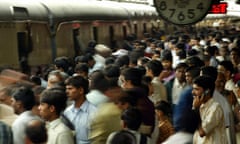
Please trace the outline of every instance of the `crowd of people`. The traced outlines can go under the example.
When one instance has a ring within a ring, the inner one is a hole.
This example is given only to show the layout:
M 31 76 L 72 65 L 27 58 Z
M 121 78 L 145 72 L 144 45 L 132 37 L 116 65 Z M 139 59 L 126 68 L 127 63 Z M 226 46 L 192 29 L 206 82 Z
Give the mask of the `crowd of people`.
M 0 76 L 0 144 L 110 144 L 231 144 L 240 143 L 240 39 L 237 35 L 237 29 L 233 30 L 229 33 L 216 28 L 212 29 L 208 28 L 193 34 L 179 31 L 171 35 L 152 35 L 145 32 L 142 39 L 138 39 L 134 34 L 130 34 L 123 42 L 117 41 L 113 49 L 91 40 L 82 55 L 72 58 L 65 56 L 56 58 L 54 62 L 44 69 L 40 68 L 32 70 L 31 76 L 9 68 L 2 68 Z

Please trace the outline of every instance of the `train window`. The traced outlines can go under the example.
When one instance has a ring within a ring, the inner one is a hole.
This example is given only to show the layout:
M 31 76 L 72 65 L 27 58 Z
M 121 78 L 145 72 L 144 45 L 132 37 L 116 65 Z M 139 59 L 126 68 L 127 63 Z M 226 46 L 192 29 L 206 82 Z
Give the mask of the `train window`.
M 134 32 L 137 36 L 138 31 L 138 27 L 137 24 L 134 24 Z
M 123 38 L 125 39 L 127 36 L 127 27 L 125 26 L 122 27 L 123 33 Z
M 110 38 L 109 36 L 110 40 L 110 47 L 113 47 L 114 43 L 114 30 L 113 26 L 110 26 L 109 29 L 109 34 Z
M 93 28 L 93 37 L 96 42 L 98 42 L 98 29 L 95 25 Z
M 22 7 L 13 7 L 14 14 L 15 18 L 21 19 L 25 19 L 29 17 L 29 15 L 27 9 Z
M 147 24 L 145 23 L 143 23 L 143 33 L 147 33 Z

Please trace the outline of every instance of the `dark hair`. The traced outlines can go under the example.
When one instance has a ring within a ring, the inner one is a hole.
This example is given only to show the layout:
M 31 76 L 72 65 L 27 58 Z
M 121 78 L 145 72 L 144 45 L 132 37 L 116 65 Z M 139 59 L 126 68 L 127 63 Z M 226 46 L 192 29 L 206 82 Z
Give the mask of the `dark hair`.
M 185 50 L 186 48 L 185 44 L 181 42 L 180 42 L 176 44 L 176 48 L 180 49 Z
M 105 60 L 105 65 L 114 64 L 115 60 L 115 58 L 113 57 L 107 57 Z
M 30 81 L 37 85 L 41 85 L 41 78 L 38 76 L 33 75 L 33 76 L 30 77 Z
M 124 55 L 119 57 L 115 60 L 114 64 L 115 64 L 120 67 L 127 66 L 129 65 L 129 60 L 130 62 L 129 57 L 128 55 Z
M 198 76 L 200 75 L 200 68 L 199 67 L 191 66 L 187 68 L 186 71 L 187 72 L 190 74 L 193 79 Z
M 73 86 L 77 88 L 81 88 L 79 87 L 83 88 L 84 92 L 84 94 L 87 94 L 89 91 L 89 84 L 88 80 L 81 76 L 74 76 L 69 78 L 65 81 L 65 85 L 69 85 Z
M 154 76 L 157 76 L 162 72 L 163 68 L 163 67 L 160 61 L 156 60 L 152 60 L 146 63 L 146 67 L 151 70 Z
M 35 104 L 35 97 L 33 91 L 32 92 L 31 88 L 25 87 L 19 87 L 21 88 L 17 88 L 14 92 L 13 95 L 12 95 L 15 100 L 17 101 L 21 101 L 21 103 L 22 103 L 25 110 L 31 110 Z
M 190 56 L 192 57 L 188 57 L 186 60 L 186 63 L 190 66 L 195 66 L 199 67 L 204 66 L 204 62 L 197 56 Z
M 67 72 L 70 65 L 67 57 L 58 57 L 54 60 L 54 64 L 55 64 L 57 68 L 61 68 L 66 72 Z
M 79 63 L 75 66 L 75 70 L 74 68 L 75 72 L 84 72 L 88 73 L 89 69 L 88 65 L 85 63 Z
M 173 57 L 171 51 L 167 49 L 162 52 L 161 61 L 168 61 L 172 62 L 173 61 Z
M 61 90 L 55 89 L 47 89 L 43 91 L 40 98 L 40 103 L 45 103 L 49 105 L 53 105 L 55 107 L 56 113 L 56 114 L 60 116 L 60 114 L 66 107 L 66 105 L 67 97 L 65 92 Z
M 137 144 L 136 137 L 130 132 L 126 130 L 122 130 L 117 132 L 116 133 L 112 138 L 110 141 L 110 144 Z
M 93 90 L 94 89 L 98 90 L 102 92 L 106 91 L 109 87 L 109 83 L 105 76 L 101 70 L 97 70 L 93 72 L 92 72 L 90 76 L 89 77 L 90 82 L 89 87 L 89 89 Z
M 212 77 L 208 76 L 199 76 L 195 78 L 193 82 L 193 84 L 195 84 L 200 87 L 201 87 L 205 90 L 209 90 L 209 91 L 211 95 L 211 97 L 213 93 L 215 88 L 215 82 Z
M 25 131 L 26 135 L 29 139 L 32 142 L 36 144 L 45 143 L 47 140 L 47 131 L 45 125 L 45 123 L 43 121 L 39 120 L 33 120 L 29 122 L 26 127 Z
M 141 84 L 142 77 L 143 75 L 141 70 L 137 68 L 129 67 L 131 68 L 126 68 L 121 71 L 121 75 L 123 75 L 125 79 L 126 80 L 130 80 L 133 85 L 136 86 L 140 86 Z
M 225 61 L 222 61 L 218 64 L 224 67 L 228 72 L 229 70 L 232 75 L 234 72 L 234 67 L 231 61 L 227 60 L 223 60 Z
M 126 125 L 128 129 L 133 130 L 138 130 L 142 122 L 142 117 L 141 113 L 138 109 L 133 107 L 130 107 L 124 111 L 121 116 L 121 118 L 124 122 Z
M 218 73 L 217 70 L 218 69 L 212 66 L 203 66 L 205 67 L 201 67 L 201 74 L 204 75 L 208 76 L 212 78 L 213 78 L 214 81 L 216 81 Z
M 155 107 L 155 109 L 160 110 L 164 113 L 164 115 L 168 116 L 170 119 L 172 115 L 172 111 L 171 104 L 166 101 L 162 100 L 158 102 L 157 103 Z
M 183 68 L 187 69 L 188 67 L 188 65 L 186 63 L 182 62 L 180 63 L 178 63 L 175 68 L 175 70 L 182 68 Z
M 108 65 L 104 68 L 103 73 L 106 77 L 111 78 L 115 77 L 119 77 L 120 73 L 120 67 L 116 65 L 112 64 Z

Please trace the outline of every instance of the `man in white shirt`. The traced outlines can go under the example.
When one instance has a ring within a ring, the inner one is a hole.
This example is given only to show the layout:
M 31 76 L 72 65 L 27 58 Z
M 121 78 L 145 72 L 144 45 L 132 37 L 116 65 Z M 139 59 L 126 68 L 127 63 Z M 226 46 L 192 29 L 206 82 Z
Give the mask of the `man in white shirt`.
M 199 110 L 201 121 L 199 128 L 195 131 L 193 140 L 193 144 L 203 144 L 201 143 L 208 144 L 227 144 L 227 139 L 225 131 L 224 118 L 223 110 L 222 109 L 219 103 L 215 102 L 213 99 L 213 94 L 215 87 L 215 82 L 211 77 L 207 76 L 199 76 L 194 80 L 192 93 L 194 97 L 193 104 L 193 109 L 198 110 L 199 108 Z
M 66 105 L 67 97 L 64 91 L 63 91 L 59 89 L 53 89 L 48 89 L 44 91 L 43 92 L 41 95 L 39 108 L 41 117 L 48 122 L 49 122 L 48 127 L 47 125 L 48 137 L 47 144 L 74 144 L 74 137 L 72 131 L 64 124 L 60 118 L 60 113 L 65 109 Z

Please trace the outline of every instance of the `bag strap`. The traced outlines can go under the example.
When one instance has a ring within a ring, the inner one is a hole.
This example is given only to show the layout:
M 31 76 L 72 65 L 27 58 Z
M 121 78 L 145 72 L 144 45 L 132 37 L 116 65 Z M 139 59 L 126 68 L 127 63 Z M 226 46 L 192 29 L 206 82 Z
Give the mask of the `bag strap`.
M 147 144 L 147 136 L 141 133 L 140 142 L 140 144 Z

